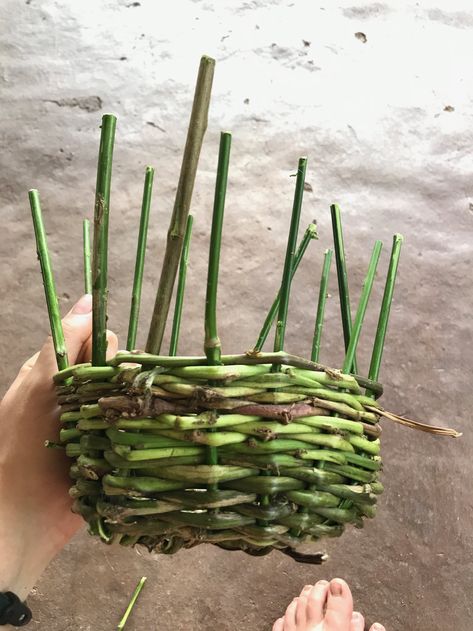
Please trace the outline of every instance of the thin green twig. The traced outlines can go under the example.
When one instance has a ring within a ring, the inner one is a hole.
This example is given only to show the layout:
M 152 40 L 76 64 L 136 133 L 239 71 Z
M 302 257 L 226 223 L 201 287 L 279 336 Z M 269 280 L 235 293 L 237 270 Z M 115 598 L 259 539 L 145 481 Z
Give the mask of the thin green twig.
M 282 279 L 280 293 L 280 299 L 274 344 L 274 352 L 282 351 L 284 346 L 285 333 L 287 318 L 293 266 L 301 211 L 307 162 L 307 158 L 303 157 L 299 159 L 296 179 L 296 183 L 294 199 L 289 233 Z
M 353 365 L 356 349 L 359 339 L 364 318 L 369 298 L 372 288 L 379 259 L 382 247 L 382 243 L 376 240 L 373 250 L 369 265 L 367 274 L 363 284 L 362 290 L 359 303 L 354 322 L 350 340 L 343 365 L 342 372 L 349 373 Z
M 220 142 L 213 212 L 209 257 L 205 315 L 205 336 L 204 349 L 209 365 L 220 365 L 221 346 L 217 330 L 217 292 L 221 242 L 223 220 L 231 143 L 231 134 L 227 132 L 221 132 Z
M 349 294 L 345 254 L 340 209 L 338 205 L 334 204 L 331 207 L 332 226 L 337 273 L 340 304 L 345 350 L 347 352 L 351 336 L 352 323 Z M 356 357 L 354 355 L 352 371 L 358 373 Z
M 207 125 L 208 114 L 215 64 L 215 60 L 204 55 L 201 60 L 194 97 L 193 105 L 174 206 L 167 237 L 167 241 L 163 264 L 146 346 L 146 350 L 151 353 L 159 353 L 161 346 L 178 268 L 187 219 L 189 212 L 200 153 Z
M 389 265 L 379 318 L 377 328 L 371 360 L 370 366 L 368 374 L 369 379 L 376 381 L 379 377 L 379 373 L 390 312 L 398 267 L 403 237 L 399 234 L 395 234 L 393 238 L 393 242 Z
M 106 113 L 102 118 L 101 134 L 98 163 L 94 216 L 94 234 L 92 272 L 93 280 L 93 295 L 92 364 L 97 366 L 106 364 L 107 339 L 106 341 L 108 289 L 107 285 L 108 263 L 108 233 L 111 179 L 114 141 L 116 125 L 116 116 Z
M 267 338 L 278 312 L 280 301 L 280 289 L 271 307 L 265 320 L 257 341 L 253 350 L 258 353 L 262 348 Z M 307 228 L 299 245 L 295 255 L 291 275 L 291 280 L 292 280 L 306 251 L 311 239 L 318 239 L 316 224 L 314 221 Z
M 117 631 L 121 631 L 123 630 L 134 607 L 142 589 L 147 579 L 144 575 L 140 580 L 135 589 L 129 604 L 122 618 L 117 627 Z
M 327 293 L 328 279 L 331 265 L 332 255 L 332 250 L 329 249 L 325 251 L 323 268 L 321 277 L 317 311 L 311 355 L 311 361 L 317 362 L 319 358 L 321 338 L 323 326 L 326 301 L 327 297 Z
M 69 364 L 63 331 L 54 279 L 49 254 L 43 220 L 38 191 L 34 189 L 29 191 L 29 199 L 31 210 L 36 241 L 37 253 L 40 264 L 52 336 L 58 368 L 60 370 L 67 368 Z
M 147 166 L 146 168 L 141 211 L 140 222 L 134 276 L 127 340 L 127 350 L 133 350 L 136 344 L 136 340 L 141 297 L 144 267 L 151 201 L 153 185 L 154 171 L 153 167 Z
M 174 312 L 169 353 L 170 356 L 175 356 L 177 352 L 181 321 L 186 279 L 188 265 L 190 240 L 191 239 L 193 222 L 193 216 L 189 214 L 187 221 L 186 229 L 180 263 L 179 269 L 178 282 Z
M 84 289 L 86 294 L 92 294 L 92 279 L 91 256 L 90 233 L 90 223 L 88 219 L 83 219 L 83 255 L 84 277 Z

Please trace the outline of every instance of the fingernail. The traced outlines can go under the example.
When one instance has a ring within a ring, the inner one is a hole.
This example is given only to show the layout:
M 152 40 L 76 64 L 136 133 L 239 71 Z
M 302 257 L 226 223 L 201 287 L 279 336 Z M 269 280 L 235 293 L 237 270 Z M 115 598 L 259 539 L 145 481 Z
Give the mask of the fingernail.
M 333 596 L 341 596 L 342 594 L 342 586 L 340 582 L 336 580 L 332 580 L 330 584 L 330 591 Z
M 72 308 L 71 313 L 79 315 L 87 314 L 92 311 L 92 294 L 84 294 L 79 300 Z

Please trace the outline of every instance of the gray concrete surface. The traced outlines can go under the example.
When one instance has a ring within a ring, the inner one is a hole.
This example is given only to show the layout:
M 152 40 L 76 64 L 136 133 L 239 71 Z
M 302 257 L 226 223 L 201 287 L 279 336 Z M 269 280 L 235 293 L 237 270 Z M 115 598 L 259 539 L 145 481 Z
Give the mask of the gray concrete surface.
M 40 189 L 63 311 L 81 294 L 80 248 L 81 218 L 92 213 L 99 120 L 103 110 L 119 115 L 112 197 L 110 280 L 110 325 L 124 340 L 144 165 L 151 163 L 157 170 L 142 312 L 141 344 L 145 339 L 180 162 L 198 59 L 204 51 L 218 60 L 209 125 L 192 205 L 196 220 L 185 308 L 181 352 L 200 352 L 206 256 L 219 130 L 232 129 L 234 136 L 219 297 L 222 338 L 226 351 L 244 350 L 252 344 L 278 285 L 294 184 L 293 174 L 299 155 L 309 155 L 309 190 L 304 201 L 303 225 L 317 217 L 320 237 L 301 266 L 292 299 L 287 349 L 302 354 L 309 352 L 322 251 L 331 244 L 328 204 L 336 200 L 343 208 L 352 297 L 356 301 L 375 237 L 386 244 L 359 355 L 366 371 L 392 234 L 399 231 L 406 236 L 382 373 L 386 407 L 419 419 L 452 425 L 465 432 L 461 440 L 440 439 L 384 423 L 383 445 L 385 494 L 376 520 L 336 541 L 319 544 L 331 554 L 324 568 L 303 566 L 276 554 L 259 559 L 203 547 L 167 558 L 107 547 L 81 533 L 43 575 L 31 600 L 38 631 L 107 631 L 114 628 L 139 576 L 150 577 L 128 629 L 264 631 L 303 585 L 322 577 L 343 576 L 352 584 L 357 606 L 369 620 L 382 620 L 389 631 L 471 630 L 473 561 L 471 431 L 472 308 L 473 132 L 473 88 L 471 76 L 473 13 L 461 0 L 359 2 L 265 1 L 234 2 L 176 1 L 159 6 L 157 2 L 105 1 L 3 0 L 0 9 L 0 98 L 2 102 L 0 192 L 2 212 L 0 378 L 3 392 L 21 360 L 36 350 L 48 329 L 26 195 L 28 187 Z M 343 357 L 334 273 L 332 277 L 322 360 L 337 367 Z

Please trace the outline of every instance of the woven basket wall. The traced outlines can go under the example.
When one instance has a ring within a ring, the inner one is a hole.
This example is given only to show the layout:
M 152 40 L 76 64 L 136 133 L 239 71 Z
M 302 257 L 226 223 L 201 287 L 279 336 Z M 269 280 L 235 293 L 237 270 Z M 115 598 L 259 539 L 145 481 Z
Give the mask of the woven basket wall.
M 92 368 L 84 365 L 67 369 L 56 376 L 57 392 L 63 410 L 61 438 L 73 460 L 71 471 L 74 510 L 84 516 L 92 532 L 108 542 L 117 541 L 124 545 L 142 544 L 153 550 L 167 554 L 202 543 L 212 543 L 226 549 L 239 549 L 258 556 L 275 548 L 291 553 L 301 544 L 341 535 L 347 523 L 361 528 L 364 518 L 375 515 L 377 496 L 383 490 L 378 478 L 381 466 L 378 417 L 371 409 L 379 404 L 363 394 L 355 377 L 283 365 L 275 373 L 271 365 L 227 365 L 224 371 L 203 364 L 169 368 L 157 364 L 155 356 L 140 356 L 141 363 L 130 364 L 133 355 L 128 354 L 124 363 L 118 355 L 113 366 Z

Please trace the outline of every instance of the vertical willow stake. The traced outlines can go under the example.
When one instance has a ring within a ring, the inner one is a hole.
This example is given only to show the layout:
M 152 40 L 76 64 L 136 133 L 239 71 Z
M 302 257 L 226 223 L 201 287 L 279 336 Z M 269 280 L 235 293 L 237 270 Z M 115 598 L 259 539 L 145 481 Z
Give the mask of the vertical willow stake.
M 323 268 L 321 277 L 317 311 L 314 333 L 311 356 L 311 361 L 318 362 L 319 358 L 321 337 L 322 333 L 327 293 L 328 279 L 331 265 L 332 255 L 332 250 L 329 249 L 325 251 Z
M 379 373 L 383 350 L 393 295 L 403 237 L 399 234 L 395 234 L 393 238 L 393 243 L 383 298 L 377 328 L 370 366 L 368 376 L 371 380 L 377 381 Z
M 205 314 L 205 337 L 204 348 L 207 359 L 209 365 L 220 365 L 221 347 L 217 329 L 217 291 L 222 229 L 226 193 L 231 142 L 231 134 L 227 132 L 221 132 L 220 142 L 212 222 L 209 257 Z
M 178 282 L 175 305 L 171 337 L 169 353 L 170 356 L 175 356 L 177 352 L 178 341 L 179 337 L 184 295 L 189 255 L 189 249 L 193 223 L 193 216 L 189 214 L 187 221 L 186 229 L 181 257 L 179 269 Z
M 218 278 L 223 220 L 228 174 L 229 161 L 231 145 L 231 134 L 227 132 L 221 132 L 220 141 L 212 223 L 210 242 L 205 314 L 205 335 L 204 348 L 207 359 L 209 365 L 221 365 L 221 346 L 217 329 L 217 298 Z M 207 451 L 206 464 L 211 465 L 218 465 L 218 452 L 216 447 L 208 446 Z M 217 485 L 209 484 L 207 488 L 212 491 L 217 489 Z M 209 432 L 215 431 L 211 429 Z
M 83 255 L 84 277 L 84 289 L 86 294 L 92 294 L 92 279 L 91 258 L 90 235 L 90 223 L 88 219 L 83 219 Z
M 299 159 L 296 181 L 296 185 L 290 226 L 280 293 L 280 299 L 274 344 L 274 352 L 283 351 L 288 309 L 294 258 L 301 211 L 307 162 L 307 158 L 303 157 Z
M 350 340 L 343 365 L 342 372 L 349 373 L 354 362 L 354 358 L 361 331 L 362 326 L 369 298 L 372 288 L 379 259 L 382 247 L 381 241 L 376 241 L 374 246 L 369 265 L 367 274 L 363 284 L 362 290 L 359 303 L 354 322 Z
M 345 350 L 347 352 L 351 336 L 352 323 L 348 285 L 348 281 L 346 265 L 343 235 L 341 222 L 340 209 L 338 205 L 334 204 L 331 207 L 332 226 L 336 263 L 340 304 Z M 353 372 L 358 373 L 356 356 L 353 357 Z M 351 366 L 349 371 L 351 372 Z
M 92 272 L 93 280 L 93 298 L 92 365 L 96 366 L 105 365 L 107 344 L 106 336 L 108 291 L 107 284 L 108 262 L 108 236 L 110 193 L 113 153 L 116 124 L 116 116 L 106 113 L 102 118 L 101 134 L 98 163 L 94 216 L 94 234 Z
M 31 209 L 36 242 L 37 253 L 40 264 L 49 318 L 51 331 L 58 369 L 62 370 L 68 367 L 68 359 L 59 309 L 58 301 L 52 269 L 47 244 L 46 235 L 44 227 L 38 191 L 34 189 L 29 191 L 29 200 Z
M 131 351 L 135 349 L 142 287 L 147 238 L 150 208 L 153 187 L 154 169 L 147 165 L 145 172 L 145 178 L 142 202 L 139 231 L 132 294 L 127 341 L 126 349 Z
M 280 290 L 278 293 L 271 307 L 265 320 L 257 341 L 254 347 L 254 352 L 260 352 L 266 340 L 278 312 L 280 301 Z M 315 221 L 310 224 L 306 230 L 295 254 L 291 275 L 291 280 L 292 280 L 304 255 L 311 240 L 318 238 L 316 224 Z
M 201 60 L 194 97 L 193 105 L 177 190 L 173 211 L 167 237 L 167 242 L 162 269 L 146 346 L 146 351 L 154 354 L 159 354 L 166 324 L 173 290 L 178 268 L 187 219 L 189 212 L 199 158 L 204 136 L 206 131 L 209 106 L 214 72 L 215 62 L 211 57 L 203 56 Z

